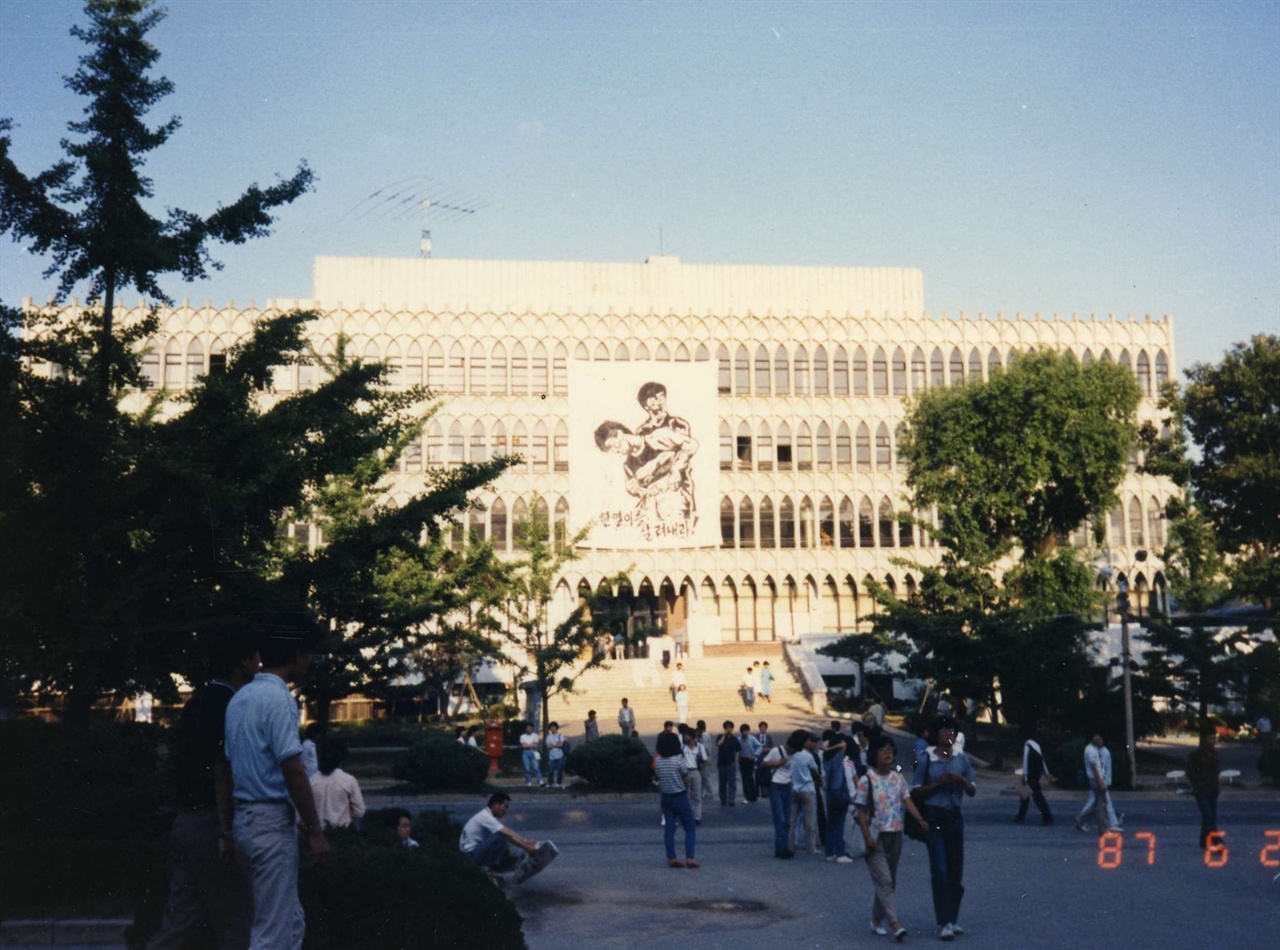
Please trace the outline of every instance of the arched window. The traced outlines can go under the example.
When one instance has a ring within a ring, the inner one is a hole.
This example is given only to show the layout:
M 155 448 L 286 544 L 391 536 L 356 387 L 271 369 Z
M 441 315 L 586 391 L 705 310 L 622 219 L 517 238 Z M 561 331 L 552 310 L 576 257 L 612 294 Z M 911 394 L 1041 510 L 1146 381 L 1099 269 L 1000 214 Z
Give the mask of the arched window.
M 614 352 L 614 360 L 622 362 L 630 361 L 630 355 L 628 349 L 625 344 L 619 343 Z
M 1114 547 L 1122 547 L 1126 546 L 1124 527 L 1124 515 L 1123 506 L 1119 505 L 1109 513 L 1109 544 Z
M 515 395 L 526 395 L 529 391 L 529 366 L 525 346 L 521 343 L 517 342 L 512 350 L 510 361 L 510 392 Z M 495 388 L 494 392 L 503 392 Z M 495 373 L 497 368 L 495 364 Z
M 899 547 L 905 548 L 914 546 L 914 525 L 908 520 L 904 519 L 898 523 Z
M 1113 358 L 1109 348 L 1104 348 L 1100 357 L 1099 356 L 1100 361 L 1106 362 L 1109 361 L 1113 361 Z
M 840 471 L 852 471 L 852 443 L 850 431 L 846 422 L 842 421 L 838 426 L 835 443 L 835 449 L 836 469 Z
M 387 368 L 385 379 L 385 384 L 388 389 L 399 390 L 404 388 L 404 362 L 397 343 L 393 341 L 388 344 L 385 356 L 385 361 Z
M 779 532 L 780 542 L 779 547 L 786 549 L 795 548 L 797 534 L 795 520 L 795 506 L 789 497 L 784 496 L 780 502 L 779 511 Z
M 816 439 L 816 468 L 820 471 L 830 471 L 832 467 L 832 449 L 829 425 L 824 421 L 818 425 Z
M 485 510 L 482 508 L 470 510 L 468 517 L 468 527 L 469 543 L 473 545 L 483 544 L 487 539 L 487 522 Z
M 776 349 L 774 356 L 774 395 L 788 395 L 790 391 L 790 376 L 788 355 L 784 347 L 780 346 Z
M 873 394 L 878 395 L 889 395 L 889 374 L 887 358 L 883 348 L 877 347 L 873 356 L 872 371 Z
M 527 435 L 527 430 L 523 422 L 517 421 L 513 427 L 511 439 L 511 454 L 521 456 L 521 462 L 514 467 L 512 471 L 527 471 L 530 462 L 529 443 Z
M 166 343 L 164 365 L 164 389 L 169 390 L 181 390 L 184 385 L 184 357 L 181 343 L 176 338 L 172 338 Z
M 733 468 L 735 449 L 732 430 L 727 422 L 722 420 L 719 427 L 719 467 L 721 471 L 731 471 Z
M 1148 500 L 1148 522 L 1150 543 L 1155 549 L 1163 548 L 1165 543 L 1164 528 L 1163 522 L 1164 518 L 1161 506 L 1157 499 L 1153 497 Z
M 545 499 L 540 496 L 535 499 L 532 509 L 532 515 L 533 521 L 545 531 L 549 533 L 550 525 L 548 511 L 548 505 Z
M 794 391 L 796 395 L 809 395 L 809 360 L 807 352 L 804 346 L 797 346 L 794 370 Z
M 1157 351 L 1155 362 L 1155 384 L 1157 392 L 1168 382 L 1169 373 L 1168 360 L 1163 350 Z
M 530 451 L 532 470 L 536 472 L 546 472 L 549 468 L 549 435 L 544 420 L 539 420 L 534 428 Z
M 736 437 L 735 454 L 738 469 L 742 471 L 748 471 L 752 470 L 753 455 L 752 450 L 753 446 L 751 430 L 745 421 L 739 423 Z
M 636 345 L 634 357 L 636 361 L 649 361 L 650 357 L 648 348 L 643 341 L 639 341 Z
M 438 341 L 433 341 L 428 351 L 426 370 L 426 384 L 433 394 L 438 394 L 444 391 L 446 386 L 444 354 L 443 349 Z
M 722 498 L 720 505 L 721 543 L 721 548 L 734 548 L 736 528 L 735 523 L 735 506 L 728 496 Z
M 857 426 L 855 442 L 855 464 L 857 469 L 861 471 L 867 471 L 871 469 L 871 443 L 870 430 L 866 423 L 862 422 Z
M 497 457 L 509 454 L 509 446 L 505 427 L 501 421 L 497 421 L 494 425 L 492 432 L 491 447 L 491 457 Z
M 846 496 L 841 499 L 838 515 L 839 520 L 838 531 L 838 542 L 840 548 L 851 548 L 855 547 L 854 534 L 854 508 L 850 499 Z
M 918 393 L 924 391 L 927 386 L 926 364 L 924 352 L 918 346 L 913 352 L 911 360 L 911 393 Z
M 529 383 L 531 393 L 535 395 L 544 395 L 549 393 L 548 364 L 546 353 L 546 349 L 542 343 L 538 343 L 534 348 L 531 363 L 531 371 Z
M 878 427 L 876 433 L 875 461 L 877 470 L 886 471 L 890 470 L 892 466 L 892 458 L 889 431 L 887 425 L 882 422 Z
M 1132 365 L 1130 355 L 1127 349 L 1122 349 L 1118 361 L 1120 366 L 1129 371 L 1132 372 Z
M 763 422 L 757 435 L 756 448 L 756 466 L 758 471 L 772 471 L 774 467 L 775 456 L 773 439 L 769 425 Z
M 490 512 L 491 538 L 494 548 L 499 551 L 506 551 L 508 547 L 508 527 L 506 507 L 501 498 L 496 498 L 490 506 Z
M 155 348 L 155 340 L 149 340 L 145 342 L 141 365 L 141 370 L 143 378 L 143 389 L 160 388 L 162 380 L 161 363 L 161 355 Z
M 487 434 L 483 425 L 479 420 L 472 425 L 470 443 L 470 462 L 475 463 L 480 463 L 488 460 L 487 447 Z
M 807 549 L 814 547 L 813 529 L 814 513 L 813 505 L 809 497 L 803 497 L 800 507 L 799 528 L 799 547 Z
M 484 394 L 489 391 L 492 384 L 493 392 L 505 392 L 506 363 L 504 350 L 501 343 L 495 344 L 494 351 L 495 378 L 491 381 L 488 376 L 485 350 L 483 344 L 477 343 L 472 347 L 470 363 L 470 385 L 469 392 L 473 394 Z
M 562 496 L 556 503 L 552 533 L 553 542 L 556 548 L 561 549 L 567 547 L 569 511 L 567 499 Z
M 421 345 L 415 340 L 408 345 L 402 371 L 402 382 L 404 386 L 409 388 L 423 385 L 423 359 Z M 310 388 L 305 383 L 303 388 Z
M 654 360 L 659 361 L 670 361 L 671 357 L 670 352 L 665 343 L 659 343 L 655 352 Z
M 872 503 L 869 498 L 863 497 L 859 505 L 859 546 L 865 548 L 874 547 L 875 542 L 874 533 L 874 515 Z
M 422 437 L 418 436 L 410 441 L 406 446 L 401 456 L 392 466 L 392 471 L 415 472 L 422 471 Z
M 755 531 L 754 510 L 751 500 L 744 496 L 739 505 L 739 547 L 743 549 L 751 549 L 755 547 Z
M 1018 351 L 1015 349 L 1010 349 L 1006 362 L 1006 368 L 1011 370 L 1017 358 Z
M 1129 508 L 1129 524 L 1130 546 L 1135 547 L 1145 546 L 1144 515 L 1141 503 L 1136 496 L 1131 498 Z
M 879 535 L 879 546 L 884 547 L 894 547 L 895 521 L 893 508 L 889 499 L 885 496 L 880 503 L 878 531 Z
M 1082 355 L 1080 360 L 1082 367 L 1086 367 L 1090 365 L 1094 362 L 1094 357 L 1091 348 L 1086 347 Z
M 807 423 L 801 422 L 797 428 L 796 449 L 796 465 L 798 471 L 811 471 L 813 467 L 813 449 L 811 432 Z
M 942 388 L 945 384 L 944 361 L 941 349 L 935 347 L 930 358 L 930 387 L 935 389 Z
M 516 550 L 522 550 L 527 548 L 529 539 L 528 535 L 529 529 L 528 523 L 529 515 L 527 503 L 522 497 L 517 497 L 512 507 L 511 519 L 512 535 L 512 547 Z
M 784 422 L 779 427 L 777 434 L 776 459 L 778 471 L 791 471 L 793 467 L 793 447 L 789 425 Z
M 864 348 L 859 345 L 854 352 L 852 362 L 852 375 L 853 395 L 858 396 L 865 396 L 869 394 L 869 382 L 867 358 Z
M 895 441 L 895 465 L 900 471 L 905 468 L 906 461 L 904 455 L 904 450 L 907 434 L 907 428 L 905 423 L 899 423 L 894 433 Z
M 1000 353 L 997 349 L 992 348 L 988 355 L 987 366 L 988 379 L 998 372 L 1002 372 L 1002 366 Z
M 593 361 L 609 361 L 610 358 L 608 349 L 604 341 L 597 344 L 593 357 Z
M 730 394 L 732 390 L 732 375 L 729 354 L 727 348 L 722 345 L 717 349 L 718 372 L 718 394 Z
M 449 465 L 462 465 L 465 461 L 465 445 L 463 429 L 460 423 L 456 420 L 450 425 L 449 436 Z
M 205 374 L 205 368 L 203 347 L 199 339 L 192 339 L 188 345 L 186 357 L 187 366 L 186 379 L 187 388 L 193 388 Z
M 447 378 L 446 383 L 448 392 L 460 394 L 466 391 L 466 366 L 465 353 L 461 343 L 455 342 L 450 350 L 447 368 Z
M 432 420 L 428 425 L 427 430 L 426 463 L 428 467 L 437 467 L 444 464 L 444 439 L 443 430 L 438 420 Z
M 976 347 L 971 350 L 969 357 L 968 375 L 971 380 L 981 380 L 983 376 L 982 363 L 981 355 Z
M 553 354 L 552 361 L 552 390 L 554 395 L 566 395 L 568 391 L 567 384 L 567 365 L 568 351 L 564 344 L 558 344 Z
M 834 508 L 829 497 L 824 496 L 821 500 L 819 506 L 818 538 L 820 546 L 824 548 L 834 547 L 836 542 L 836 534 L 834 518 Z
M 905 355 L 901 347 L 896 347 L 892 357 L 892 374 L 891 379 L 893 396 L 907 396 L 907 367 Z
M 1150 361 L 1145 349 L 1138 353 L 1136 364 L 1136 372 L 1139 385 L 1143 396 L 1149 398 L 1152 394 L 1152 384 L 1150 372 Z
M 569 461 L 567 427 L 564 419 L 559 419 L 556 423 L 553 439 L 553 465 L 556 472 L 569 472 Z
M 844 396 L 849 394 L 849 367 L 847 353 L 843 347 L 838 347 L 834 354 L 832 368 L 832 391 L 834 395 Z
M 963 356 L 959 348 L 957 347 L 952 350 L 950 361 L 950 381 L 953 386 L 964 381 L 964 367 Z
M 768 353 L 764 346 L 759 346 L 756 352 L 754 366 L 754 387 L 757 395 L 768 395 L 770 391 L 770 363 Z
M 771 499 L 765 496 L 759 503 L 759 547 L 763 549 L 773 549 L 776 545 L 775 541 L 776 535 L 774 519 L 774 509 Z
M 813 389 L 814 395 L 824 396 L 830 393 L 827 352 L 823 346 L 818 346 L 814 353 L 813 370 Z
M 744 345 L 739 345 L 735 353 L 734 366 L 734 392 L 738 395 L 750 395 L 750 364 L 748 351 Z

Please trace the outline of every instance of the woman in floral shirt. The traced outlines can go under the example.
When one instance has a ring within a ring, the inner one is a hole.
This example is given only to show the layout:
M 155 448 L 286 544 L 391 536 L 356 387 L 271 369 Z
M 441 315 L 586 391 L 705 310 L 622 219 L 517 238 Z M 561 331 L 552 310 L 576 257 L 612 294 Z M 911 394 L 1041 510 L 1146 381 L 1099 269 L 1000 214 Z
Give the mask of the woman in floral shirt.
M 927 826 L 912 800 L 906 779 L 892 769 L 897 747 L 890 736 L 881 735 L 872 741 L 867 752 L 872 768 L 858 780 L 854 803 L 857 808 L 857 819 L 863 835 L 866 851 L 865 855 L 875 891 L 871 922 L 872 932 L 882 935 L 892 933 L 896 941 L 901 942 L 908 933 L 897 918 L 895 903 L 896 874 L 902 847 L 904 821 L 907 813 L 926 830 Z

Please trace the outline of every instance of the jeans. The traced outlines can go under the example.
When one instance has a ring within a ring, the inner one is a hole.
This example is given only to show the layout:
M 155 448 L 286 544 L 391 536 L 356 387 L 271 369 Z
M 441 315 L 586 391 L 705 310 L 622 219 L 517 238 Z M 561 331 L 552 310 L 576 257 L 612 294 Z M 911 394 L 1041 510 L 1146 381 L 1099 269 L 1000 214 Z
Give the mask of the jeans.
M 253 916 L 253 897 L 249 879 L 242 866 L 222 861 L 219 854 L 219 819 L 216 808 L 211 807 L 180 811 L 175 818 L 169 839 L 170 885 L 161 928 L 147 945 L 148 950 L 175 950 L 186 945 L 191 934 L 204 926 L 210 927 L 217 950 L 238 950 L 248 945 L 250 924 Z
M 740 759 L 739 764 L 744 799 L 749 802 L 755 802 L 759 797 L 759 791 L 756 785 L 755 776 L 755 759 L 744 760 Z
M 1041 778 L 1038 776 L 1027 780 L 1027 785 L 1031 792 L 1030 796 L 1021 799 L 1018 811 L 1015 820 L 1024 820 L 1028 810 L 1029 805 L 1033 800 L 1041 815 L 1044 823 L 1052 822 L 1052 816 L 1041 788 Z
M 1120 823 L 1115 811 L 1108 792 L 1104 791 L 1100 796 L 1096 789 L 1090 787 L 1089 795 L 1083 807 L 1077 817 L 1077 822 L 1083 821 L 1091 810 L 1099 816 L 1098 825 L 1098 834 L 1101 835 L 1111 828 L 1119 827 Z M 1099 796 L 1102 800 L 1102 807 L 1107 823 L 1105 828 L 1102 824 L 1099 810 Z
M 548 780 L 550 784 L 564 785 L 564 756 L 549 758 L 548 773 Z
M 540 767 L 538 751 L 530 749 L 524 749 L 522 752 L 522 761 L 525 777 L 527 782 L 536 782 L 542 785 L 542 777 Z
M 499 833 L 492 833 L 470 851 L 462 852 L 465 857 L 478 866 L 498 870 L 505 870 L 511 865 L 516 857 L 509 847 L 507 838 Z
M 251 950 L 300 950 L 305 932 L 305 917 L 298 895 L 299 847 L 294 809 L 290 804 L 243 804 L 236 809 L 234 827 L 235 844 L 249 870 L 254 898 L 254 913 L 250 942 Z
M 664 821 L 664 843 L 668 860 L 676 859 L 675 839 L 677 817 L 684 829 L 685 835 L 684 847 L 686 860 L 695 858 L 696 842 L 696 831 L 692 808 L 687 792 L 661 794 L 661 805 Z
M 1218 794 L 1210 795 L 1196 795 L 1195 800 L 1201 815 L 1201 822 L 1199 842 L 1201 848 L 1206 847 L 1208 835 L 1217 830 L 1217 816 Z
M 936 922 L 939 927 L 956 923 L 964 891 L 963 880 L 964 847 L 963 834 L 963 818 L 959 809 L 941 808 L 926 805 L 923 814 L 929 825 L 927 845 L 930 864 L 932 893 Z
M 830 795 L 826 795 L 826 807 L 827 817 L 824 837 L 825 855 L 829 857 L 846 855 L 845 834 L 846 823 L 849 813 L 849 805 L 842 798 L 836 799 Z
M 722 806 L 727 805 L 734 805 L 736 801 L 736 786 L 738 769 L 736 763 L 732 762 L 718 764 L 719 795 Z
M 802 819 L 805 827 L 806 839 L 805 846 L 810 853 L 816 853 L 818 840 L 816 791 L 796 791 L 792 790 L 792 806 L 790 836 L 794 842 L 796 829 Z
M 789 783 L 772 782 L 769 786 L 769 797 L 775 837 L 775 855 L 790 853 L 792 849 L 789 841 L 790 827 L 792 789 Z

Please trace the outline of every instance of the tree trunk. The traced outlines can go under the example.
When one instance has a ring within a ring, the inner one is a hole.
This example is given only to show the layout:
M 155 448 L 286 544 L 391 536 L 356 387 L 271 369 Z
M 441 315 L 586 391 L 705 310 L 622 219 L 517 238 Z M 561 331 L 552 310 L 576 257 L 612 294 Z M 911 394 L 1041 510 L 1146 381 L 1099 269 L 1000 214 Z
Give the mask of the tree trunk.
M 332 698 L 325 696 L 320 696 L 313 699 L 312 703 L 315 721 L 322 726 L 326 726 L 329 721 L 331 712 Z
M 63 725 L 72 728 L 86 728 L 90 723 L 92 706 L 97 698 L 97 692 L 85 686 L 72 687 L 66 696 L 62 721 Z

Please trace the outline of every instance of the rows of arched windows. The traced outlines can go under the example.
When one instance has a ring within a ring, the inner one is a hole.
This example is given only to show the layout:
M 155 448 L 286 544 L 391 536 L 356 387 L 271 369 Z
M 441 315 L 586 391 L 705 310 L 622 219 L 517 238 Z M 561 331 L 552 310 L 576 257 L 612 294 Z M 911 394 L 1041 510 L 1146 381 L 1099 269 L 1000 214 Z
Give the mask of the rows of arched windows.
M 903 349 L 830 346 L 738 344 L 731 353 L 728 344 L 717 347 L 718 391 L 722 394 L 768 396 L 903 396 L 972 379 L 988 378 L 1016 360 L 1017 350 L 952 347 L 947 354 L 942 347 Z M 348 345 L 349 355 L 388 363 L 387 386 L 397 389 L 424 384 L 437 393 L 485 395 L 567 395 L 567 368 L 571 348 L 566 344 L 443 341 L 353 339 Z M 142 372 L 152 387 L 179 390 L 192 386 L 200 376 L 226 365 L 226 345 L 219 338 L 206 347 L 197 337 L 184 346 L 175 336 L 160 348 L 152 342 L 143 354 Z M 712 358 L 707 345 L 655 344 L 573 344 L 572 359 L 602 361 L 705 361 Z M 1096 358 L 1113 359 L 1134 373 L 1145 396 L 1152 396 L 1168 380 L 1169 366 L 1166 351 L 1120 349 L 1115 356 L 1106 348 Z M 316 384 L 315 366 L 278 367 L 273 382 L 278 391 L 304 390 Z M 1091 347 L 1078 354 L 1085 364 L 1096 359 Z M 319 346 L 321 352 L 333 351 L 333 342 Z
M 1107 546 L 1118 548 L 1149 548 L 1158 551 L 1166 545 L 1164 502 L 1155 496 L 1148 497 L 1145 502 L 1138 495 L 1134 495 L 1109 512 L 1103 533 Z M 1083 548 L 1093 546 L 1094 528 L 1088 524 L 1082 524 L 1070 537 L 1071 545 Z
M 551 503 L 546 497 L 538 496 L 530 501 L 523 497 L 507 500 L 496 496 L 486 505 L 472 509 L 452 527 L 451 544 L 456 549 L 471 545 L 490 542 L 498 552 L 520 551 L 524 548 L 525 531 L 533 518 L 547 528 L 550 539 L 555 547 L 565 547 L 568 535 L 569 502 L 563 495 Z
M 725 495 L 720 501 L 721 544 L 723 548 L 753 549 L 915 547 L 917 540 L 917 527 L 908 520 L 900 520 L 889 498 L 884 495 L 876 505 L 870 497 L 799 497 L 798 501 L 785 494 L 776 499 L 767 495 L 756 499 L 744 495 L 738 502 Z M 933 543 L 927 532 L 920 531 L 920 543 L 927 546 Z
M 891 438 L 888 423 L 862 421 L 854 423 L 820 421 L 812 424 L 806 421 L 758 422 L 753 426 L 747 422 L 722 419 L 719 428 L 719 468 L 724 471 L 890 471 L 896 469 L 905 426 L 899 422 Z
M 568 430 L 564 420 L 538 420 L 527 423 L 522 420 L 506 423 L 500 420 L 484 421 L 441 420 L 434 417 L 428 424 L 422 436 L 413 440 L 394 464 L 393 470 L 406 473 L 420 472 L 425 468 L 485 462 L 502 455 L 520 455 L 525 462 L 515 470 L 531 472 L 568 472 Z

